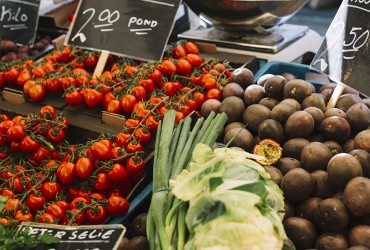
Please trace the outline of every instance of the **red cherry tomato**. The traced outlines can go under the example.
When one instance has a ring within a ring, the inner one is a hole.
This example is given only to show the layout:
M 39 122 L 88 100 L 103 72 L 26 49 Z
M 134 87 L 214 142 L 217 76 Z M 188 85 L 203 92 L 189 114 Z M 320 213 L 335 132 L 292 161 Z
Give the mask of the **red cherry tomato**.
M 93 163 L 90 158 L 84 157 L 80 157 L 77 161 L 75 165 L 76 167 L 76 173 L 81 179 L 85 179 L 90 176 L 93 170 Z
M 108 204 L 107 209 L 110 214 L 115 215 L 126 214 L 129 208 L 129 203 L 125 198 L 118 196 L 110 196 L 108 200 Z

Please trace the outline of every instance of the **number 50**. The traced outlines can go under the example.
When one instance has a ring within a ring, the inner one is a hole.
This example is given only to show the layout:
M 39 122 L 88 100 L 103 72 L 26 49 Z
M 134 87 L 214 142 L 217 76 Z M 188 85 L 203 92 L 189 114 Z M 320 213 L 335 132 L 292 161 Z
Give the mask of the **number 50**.
M 360 27 L 352 27 L 351 31 L 348 33 L 353 36 L 353 39 L 348 43 L 347 44 L 345 40 L 343 43 L 343 47 L 347 47 L 347 49 L 343 49 L 343 53 L 348 52 L 356 52 L 362 47 L 366 44 L 369 38 L 369 30 L 363 31 L 365 32 L 360 33 L 360 36 L 357 37 L 358 31 L 362 31 L 362 28 Z M 349 57 L 344 56 L 343 58 L 346 59 L 353 59 L 354 57 L 355 56 Z

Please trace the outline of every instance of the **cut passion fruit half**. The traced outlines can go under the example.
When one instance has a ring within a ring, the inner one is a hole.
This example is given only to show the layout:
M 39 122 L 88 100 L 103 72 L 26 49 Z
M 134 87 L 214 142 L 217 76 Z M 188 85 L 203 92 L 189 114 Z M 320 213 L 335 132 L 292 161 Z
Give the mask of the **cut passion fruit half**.
M 261 141 L 256 145 L 255 146 L 253 152 L 255 155 L 264 156 L 264 158 L 260 160 L 256 160 L 259 164 L 264 165 L 272 165 L 276 163 L 281 157 L 283 151 L 279 143 L 273 140 L 269 139 L 265 139 Z

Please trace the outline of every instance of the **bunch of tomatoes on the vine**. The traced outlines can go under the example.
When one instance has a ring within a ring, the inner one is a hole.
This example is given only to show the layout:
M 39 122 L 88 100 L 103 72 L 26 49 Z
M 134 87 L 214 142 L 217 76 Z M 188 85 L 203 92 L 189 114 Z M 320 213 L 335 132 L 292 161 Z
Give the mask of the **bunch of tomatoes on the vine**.
M 141 123 L 114 136 L 102 134 L 99 138 L 79 144 L 70 144 L 66 139 L 66 131 L 68 127 L 68 122 L 63 113 L 59 113 L 51 106 L 43 106 L 38 114 L 32 114 L 11 118 L 6 115 L 1 115 L 0 128 L 0 196 L 7 198 L 3 208 L 0 212 L 0 223 L 5 224 L 16 223 L 24 221 L 35 221 L 44 223 L 75 224 L 101 224 L 107 222 L 111 216 L 124 214 L 128 211 L 129 203 L 125 197 L 132 191 L 133 184 L 137 183 L 145 174 L 143 155 L 143 147 L 150 142 L 150 137 L 144 137 L 145 124 Z
M 160 99 L 166 98 L 166 102 L 159 108 L 157 114 L 154 118 L 158 121 L 166 109 L 176 109 L 178 120 L 182 119 L 192 112 L 198 112 L 206 99 L 221 99 L 221 93 L 223 86 L 227 84 L 233 70 L 226 62 L 221 62 L 215 59 L 207 59 L 200 56 L 199 49 L 195 43 L 187 41 L 180 41 L 167 50 L 164 57 L 161 61 L 143 62 L 110 55 L 104 71 L 100 77 L 93 77 L 92 73 L 100 56 L 95 52 L 86 51 L 71 47 L 64 47 L 61 51 L 57 50 L 37 62 L 27 61 L 10 65 L 0 72 L 0 86 L 7 84 L 20 87 L 31 100 L 36 102 L 42 100 L 47 93 L 62 93 L 67 104 L 75 108 L 83 104 L 88 108 L 94 108 L 100 106 L 106 111 L 135 119 L 137 114 L 148 109 Z

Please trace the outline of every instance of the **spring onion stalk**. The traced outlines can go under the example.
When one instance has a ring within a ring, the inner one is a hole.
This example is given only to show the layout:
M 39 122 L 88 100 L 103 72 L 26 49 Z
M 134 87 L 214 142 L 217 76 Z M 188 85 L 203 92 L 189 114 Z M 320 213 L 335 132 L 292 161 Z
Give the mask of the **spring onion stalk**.
M 185 219 L 186 211 L 187 207 L 185 203 L 182 203 L 180 207 L 178 212 L 177 223 L 178 226 L 177 231 L 178 235 L 177 244 L 177 249 L 179 250 L 183 250 L 184 248 L 185 243 L 186 231 Z
M 167 199 L 169 192 L 169 185 L 168 181 L 170 164 L 169 163 L 170 149 L 174 127 L 175 117 L 175 110 L 168 110 L 164 118 L 159 138 L 159 142 L 156 142 L 155 155 L 153 170 L 154 175 L 153 178 L 153 193 L 151 203 L 151 215 L 153 219 L 155 226 L 155 230 L 158 235 L 160 243 L 160 247 L 163 249 L 170 249 L 170 245 L 169 240 L 166 233 L 164 224 L 165 220 L 165 214 L 166 208 L 169 204 L 167 203 Z

